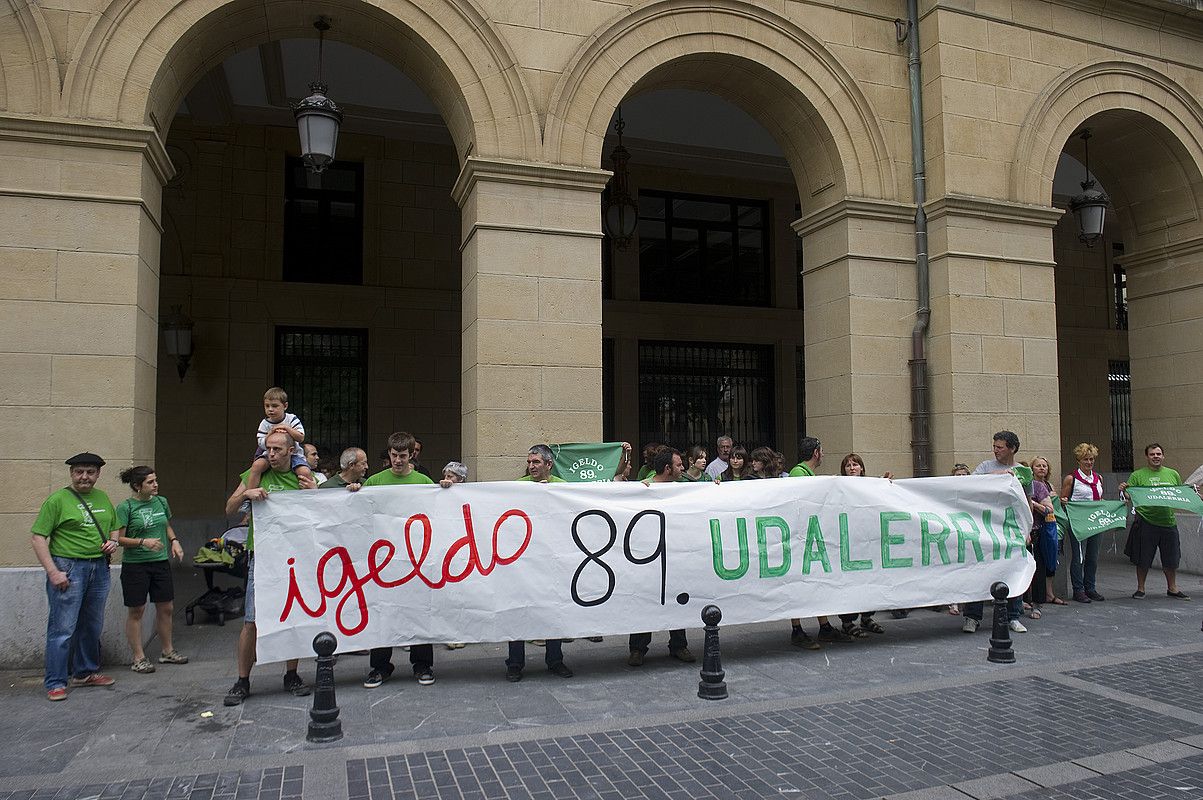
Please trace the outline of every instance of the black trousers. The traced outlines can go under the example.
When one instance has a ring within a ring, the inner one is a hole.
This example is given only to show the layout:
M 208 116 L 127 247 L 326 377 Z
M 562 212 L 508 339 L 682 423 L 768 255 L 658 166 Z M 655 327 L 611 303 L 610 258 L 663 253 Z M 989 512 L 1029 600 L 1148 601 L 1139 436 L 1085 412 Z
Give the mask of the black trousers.
M 652 634 L 648 632 L 631 634 L 629 638 L 629 649 L 646 654 L 650 645 Z M 677 652 L 688 647 L 685 629 L 678 629 L 669 631 L 669 652 Z
M 433 644 L 419 644 L 410 647 L 409 658 L 415 674 L 433 667 Z M 391 673 L 393 669 L 391 658 L 393 648 L 389 647 L 371 649 L 369 662 L 371 670 L 377 670 L 383 673 Z

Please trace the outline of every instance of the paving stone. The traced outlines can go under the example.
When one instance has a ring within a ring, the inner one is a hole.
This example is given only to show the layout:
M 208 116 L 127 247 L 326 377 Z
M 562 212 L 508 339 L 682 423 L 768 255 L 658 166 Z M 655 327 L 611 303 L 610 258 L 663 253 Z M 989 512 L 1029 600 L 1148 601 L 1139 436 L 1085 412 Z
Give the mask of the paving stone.
M 1005 773 L 952 784 L 953 788 L 977 800 L 993 800 L 1022 792 L 1033 788 L 1033 783 L 1015 774 Z
M 1108 775 L 1104 775 L 1052 788 L 1043 788 L 1012 796 L 1009 800 L 1196 800 L 1203 796 L 1203 755 L 1175 761 L 1149 765 Z
M 1142 758 L 1129 752 L 1114 752 L 1075 759 L 1074 762 L 1095 772 L 1106 775 L 1146 766 L 1152 762 L 1148 759 Z
M 1138 747 L 1129 748 L 1129 752 L 1142 758 L 1155 762 L 1173 761 L 1203 754 L 1202 749 L 1180 741 L 1166 741 Z
M 1068 672 L 1070 676 L 1159 702 L 1169 703 L 1194 712 L 1203 713 L 1203 652 Z
M 1040 786 L 1052 787 L 1096 777 L 1098 773 L 1080 765 L 1070 762 L 1061 762 L 1053 764 L 1017 771 L 1015 774 Z

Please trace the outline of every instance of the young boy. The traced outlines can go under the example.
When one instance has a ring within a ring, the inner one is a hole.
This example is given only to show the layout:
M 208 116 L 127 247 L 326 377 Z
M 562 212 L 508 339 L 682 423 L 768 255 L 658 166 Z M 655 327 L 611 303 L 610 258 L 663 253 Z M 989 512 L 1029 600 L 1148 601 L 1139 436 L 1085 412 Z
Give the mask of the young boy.
M 269 467 L 265 452 L 265 437 L 274 430 L 279 430 L 287 434 L 294 442 L 294 449 L 291 460 L 291 467 L 299 478 L 313 479 L 312 471 L 308 465 L 302 445 L 305 437 L 303 424 L 297 416 L 287 412 L 288 402 L 286 391 L 278 387 L 271 387 L 265 392 L 263 400 L 265 417 L 259 425 L 257 435 L 258 445 L 247 482 L 247 488 L 251 489 L 259 487 L 261 476 Z

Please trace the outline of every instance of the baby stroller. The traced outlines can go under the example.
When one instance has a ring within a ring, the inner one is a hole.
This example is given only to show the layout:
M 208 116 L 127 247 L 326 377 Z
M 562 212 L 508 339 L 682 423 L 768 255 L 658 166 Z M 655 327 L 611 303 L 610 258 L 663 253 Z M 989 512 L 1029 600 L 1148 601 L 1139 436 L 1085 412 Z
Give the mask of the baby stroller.
M 223 626 L 227 618 L 241 617 L 245 612 L 245 597 L 248 572 L 248 555 L 244 546 L 249 531 L 246 526 L 237 526 L 227 530 L 221 537 L 210 540 L 199 549 L 193 560 L 194 565 L 204 572 L 207 590 L 189 603 L 184 609 L 185 625 L 193 625 L 195 618 L 195 608 L 199 607 L 211 617 L 215 618 L 218 625 Z M 214 573 L 227 574 L 241 580 L 241 585 L 224 589 L 214 584 Z

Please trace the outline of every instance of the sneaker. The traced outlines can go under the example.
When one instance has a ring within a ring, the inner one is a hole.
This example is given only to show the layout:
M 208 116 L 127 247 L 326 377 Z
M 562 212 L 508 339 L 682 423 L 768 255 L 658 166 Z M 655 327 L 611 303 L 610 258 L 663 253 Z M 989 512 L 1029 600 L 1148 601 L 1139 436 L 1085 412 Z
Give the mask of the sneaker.
M 83 687 L 105 687 L 113 685 L 115 682 L 114 678 L 98 673 L 93 673 L 82 678 L 74 677 L 70 678 L 69 685 L 74 688 Z
M 821 650 L 821 645 L 809 636 L 800 626 L 792 629 L 791 638 L 791 644 L 796 647 L 811 650 Z
M 47 699 L 50 701 L 62 701 L 66 700 L 68 695 L 66 687 L 57 687 L 47 691 Z
M 1146 597 L 1146 593 L 1140 590 L 1136 590 L 1132 595 L 1132 599 L 1143 599 Z
M 431 668 L 427 667 L 415 673 L 416 679 L 419 685 L 427 686 L 435 684 L 435 677 Z
M 141 658 L 133 662 L 130 667 L 131 671 L 142 674 L 154 673 L 156 670 L 155 666 L 146 658 Z
M 977 632 L 979 625 L 979 620 L 966 617 L 963 621 L 962 628 L 962 632 L 971 634 Z
M 225 706 L 234 706 L 241 705 L 246 698 L 250 696 L 249 680 L 239 679 L 231 688 L 227 693 L 223 701 Z
M 568 678 L 573 677 L 574 673 L 563 661 L 548 666 L 548 671 L 557 676 L 564 678 Z
M 1189 601 L 1191 598 L 1186 594 L 1180 590 L 1173 592 L 1167 591 L 1167 596 L 1171 598 Z
M 643 666 L 644 660 L 644 653 L 638 650 L 631 650 L 627 662 L 628 666 L 635 667 Z
M 283 689 L 298 697 L 303 697 L 308 696 L 311 692 L 310 688 L 296 672 L 286 672 L 283 678 Z
M 521 682 L 523 675 L 523 668 L 515 665 L 507 665 L 506 672 L 506 680 L 509 682 Z
M 188 657 L 184 656 L 175 649 L 163 652 L 159 657 L 158 661 L 162 664 L 187 664 L 189 661 Z
M 1105 597 L 1101 595 L 1101 594 L 1094 590 L 1087 590 L 1086 595 L 1093 601 L 1098 602 L 1105 601 Z
M 696 662 L 696 658 L 687 647 L 674 651 L 670 651 L 670 655 L 680 661 L 687 663 L 692 663 Z
M 387 672 L 381 672 L 380 670 L 372 669 L 363 683 L 364 688 L 372 689 L 380 687 L 391 675 L 391 670 Z
M 818 642 L 832 643 L 835 642 L 844 643 L 852 642 L 852 636 L 837 630 L 833 627 L 829 625 L 827 626 L 821 626 L 817 635 Z
M 1028 630 L 1019 620 L 1015 619 L 1008 622 L 1008 627 L 1011 632 L 1020 633 L 1026 633 Z
M 1072 596 L 1072 599 L 1076 602 L 1088 604 L 1092 602 L 1091 599 L 1085 591 L 1075 591 Z

